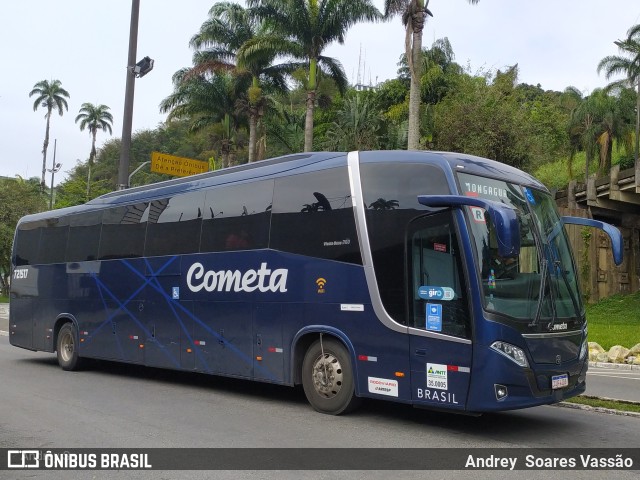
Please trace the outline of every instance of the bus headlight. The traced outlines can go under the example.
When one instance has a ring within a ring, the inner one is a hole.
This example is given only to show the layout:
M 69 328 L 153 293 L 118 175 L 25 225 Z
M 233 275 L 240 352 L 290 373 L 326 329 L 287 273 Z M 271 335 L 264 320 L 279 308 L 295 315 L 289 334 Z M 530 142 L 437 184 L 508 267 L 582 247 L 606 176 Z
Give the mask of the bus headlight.
M 508 358 L 517 364 L 522 367 L 528 367 L 529 365 L 526 357 L 524 351 L 520 348 L 505 342 L 496 341 L 489 347 L 497 352 Z
M 585 358 L 588 353 L 588 342 L 586 338 L 585 338 L 582 344 L 581 349 L 579 355 L 579 359 L 582 360 Z

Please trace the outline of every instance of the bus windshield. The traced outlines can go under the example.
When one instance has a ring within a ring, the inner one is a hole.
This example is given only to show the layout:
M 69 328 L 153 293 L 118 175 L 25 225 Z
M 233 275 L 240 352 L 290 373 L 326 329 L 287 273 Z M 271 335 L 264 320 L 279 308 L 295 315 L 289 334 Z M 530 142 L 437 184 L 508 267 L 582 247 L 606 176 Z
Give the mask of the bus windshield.
M 481 277 L 484 307 L 489 312 L 500 314 L 507 322 L 517 324 L 520 330 L 532 332 L 567 330 L 581 326 L 584 318 L 584 311 L 575 272 L 575 267 L 562 221 L 550 195 L 541 191 L 499 180 L 459 173 L 460 186 L 464 194 L 501 202 L 515 209 L 518 217 L 521 237 L 521 249 L 517 256 L 509 258 L 499 257 L 495 230 L 488 215 L 481 209 L 469 206 L 466 213 L 471 232 L 472 246 L 475 250 L 476 266 Z

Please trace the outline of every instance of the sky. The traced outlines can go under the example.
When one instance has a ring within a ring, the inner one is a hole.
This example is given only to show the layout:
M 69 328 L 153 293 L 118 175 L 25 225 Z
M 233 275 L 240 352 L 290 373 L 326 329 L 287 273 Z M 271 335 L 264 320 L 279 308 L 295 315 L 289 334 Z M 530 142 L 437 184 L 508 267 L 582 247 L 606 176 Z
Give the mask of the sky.
M 70 94 L 69 108 L 61 118 L 57 113 L 52 116 L 47 168 L 52 167 L 54 139 L 57 139 L 56 162 L 63 165 L 55 177 L 58 184 L 77 163 L 87 161 L 92 138 L 73 121 L 84 102 L 108 105 L 113 116 L 113 138 L 121 137 L 132 0 L 89 2 L 85 0 L 22 0 L 3 2 L 0 12 L 4 20 L 0 34 L 0 176 L 40 177 L 42 165 L 42 147 L 45 130 L 45 109 L 33 110 L 34 97 L 27 95 L 38 81 L 58 79 Z M 464 0 L 431 0 L 429 6 L 434 16 L 427 20 L 422 46 L 428 47 L 437 39 L 448 37 L 457 62 L 475 73 L 502 69 L 517 63 L 519 67 L 519 82 L 542 86 L 546 90 L 562 90 L 573 85 L 586 94 L 609 83 L 596 70 L 599 61 L 606 56 L 619 53 L 613 41 L 626 37 L 627 29 L 640 22 L 640 0 L 538 0 L 534 2 L 519 0 L 482 0 L 474 6 Z M 159 103 L 173 91 L 171 77 L 178 69 L 190 66 L 193 52 L 189 47 L 189 40 L 200 28 L 215 0 L 140 0 L 137 60 L 149 55 L 155 62 L 153 71 L 135 82 L 133 131 L 153 129 L 167 118 L 159 112 Z M 388 23 L 354 25 L 347 34 L 345 44 L 329 46 L 324 53 L 340 60 L 350 81 L 375 84 L 396 76 L 399 58 L 404 48 L 404 28 L 397 16 Z M 107 133 L 98 132 L 97 148 L 110 138 Z M 373 0 L 374 5 L 382 10 L 385 0 Z M 52 178 L 47 172 L 46 183 Z

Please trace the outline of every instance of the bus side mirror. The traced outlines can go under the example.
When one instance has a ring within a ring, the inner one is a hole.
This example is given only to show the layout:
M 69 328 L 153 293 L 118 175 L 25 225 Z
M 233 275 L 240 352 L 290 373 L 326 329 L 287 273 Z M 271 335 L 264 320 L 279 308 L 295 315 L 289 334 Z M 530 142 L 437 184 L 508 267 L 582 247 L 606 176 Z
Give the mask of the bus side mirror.
M 611 241 L 614 260 L 615 264 L 619 266 L 623 260 L 623 239 L 619 230 L 615 227 L 609 224 L 600 221 L 584 218 L 577 217 L 563 216 L 562 220 L 564 224 L 570 224 L 594 227 L 604 231 L 609 237 Z
M 502 257 L 516 257 L 520 251 L 520 236 L 519 223 L 514 209 L 504 204 L 494 201 L 471 197 L 456 195 L 421 195 L 417 197 L 420 204 L 430 207 L 453 207 L 472 206 L 484 209 L 490 217 L 496 232 L 498 247 L 498 254 Z

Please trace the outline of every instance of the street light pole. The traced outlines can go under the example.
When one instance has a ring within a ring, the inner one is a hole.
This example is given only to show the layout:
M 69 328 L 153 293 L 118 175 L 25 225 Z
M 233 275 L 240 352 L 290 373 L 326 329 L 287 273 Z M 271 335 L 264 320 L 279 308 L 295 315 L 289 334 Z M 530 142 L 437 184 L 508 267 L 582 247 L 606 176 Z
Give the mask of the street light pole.
M 60 169 L 62 165 L 61 163 L 56 163 L 55 158 L 56 160 L 57 140 L 56 138 L 54 141 L 54 150 L 52 168 L 46 170 L 52 173 L 51 177 L 50 200 L 50 205 L 49 207 L 51 211 L 53 207 L 54 189 L 54 176 Z
M 128 187 L 128 174 L 130 159 L 131 138 L 133 109 L 135 78 L 134 67 L 136 63 L 137 45 L 139 12 L 140 0 L 132 0 L 128 57 L 126 73 L 126 85 L 121 148 L 118 177 L 118 182 L 117 189 L 121 190 Z

